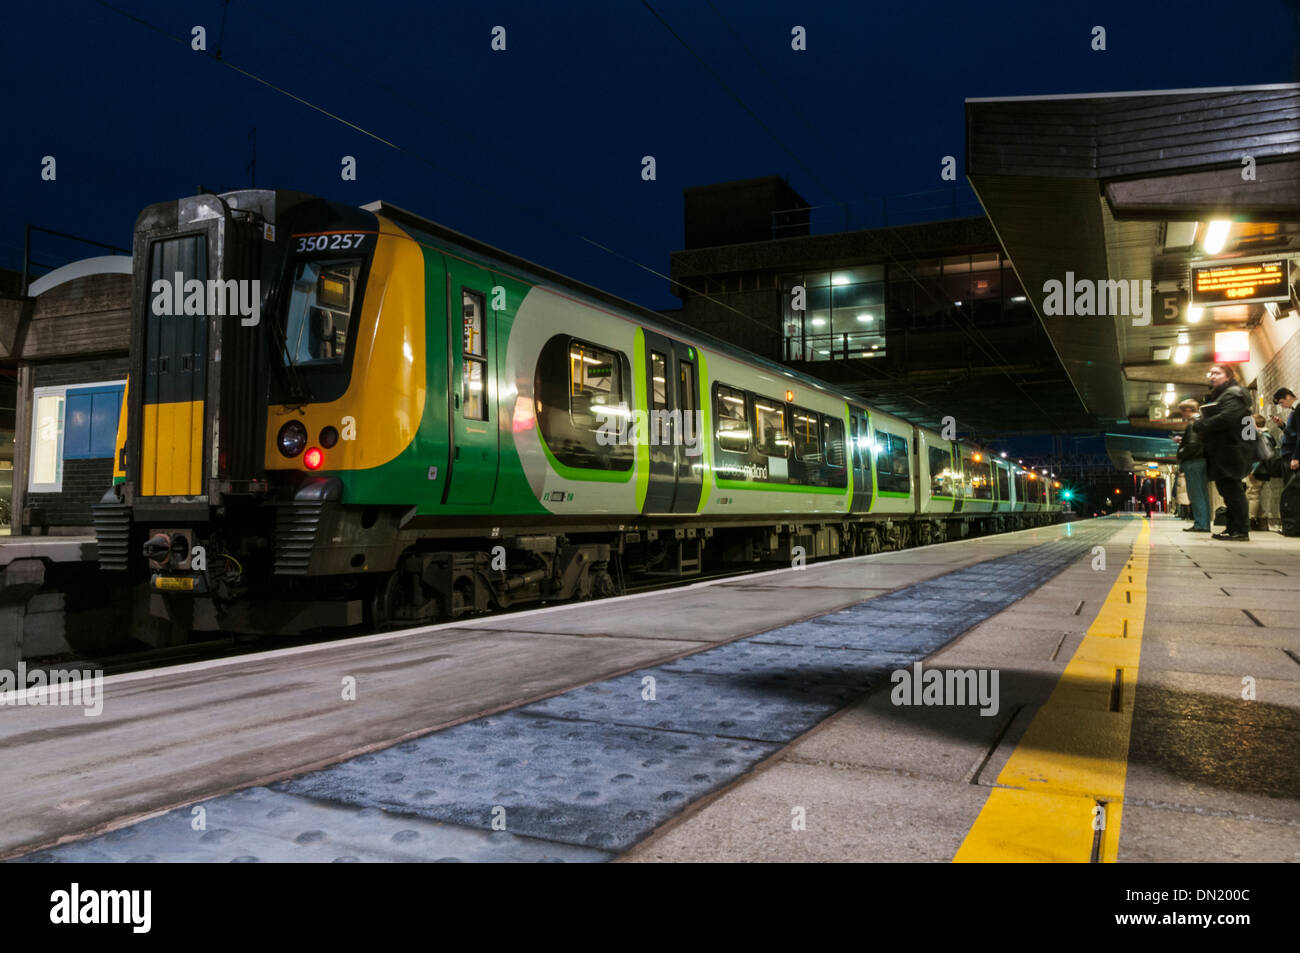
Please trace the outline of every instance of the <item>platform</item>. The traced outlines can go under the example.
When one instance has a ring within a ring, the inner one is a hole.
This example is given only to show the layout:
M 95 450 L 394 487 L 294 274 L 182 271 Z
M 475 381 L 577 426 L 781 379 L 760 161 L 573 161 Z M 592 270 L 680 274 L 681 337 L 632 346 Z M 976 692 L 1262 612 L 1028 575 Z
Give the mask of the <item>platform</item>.
M 42 558 L 57 562 L 89 562 L 97 559 L 97 545 L 94 536 L 7 536 L 0 536 L 0 568 L 18 559 Z
M 151 860 L 1149 860 L 1295 859 L 1300 828 L 1300 662 L 1288 617 L 1300 600 L 1287 578 L 1300 573 L 1300 542 L 1261 534 L 1249 545 L 1224 545 L 1180 532 L 1181 521 L 1110 518 L 759 574 L 664 591 L 113 677 L 103 683 L 103 713 L 93 719 L 70 707 L 0 707 L 0 741 L 12 755 L 0 795 L 0 856 L 30 861 Z M 892 705 L 893 673 L 921 667 L 999 672 L 996 706 Z M 1248 677 L 1256 699 L 1241 699 Z
M 97 555 L 96 540 L 89 536 L 2 536 L 0 540 L 0 670 L 13 670 L 23 658 L 62 654 L 70 650 L 66 637 L 65 596 L 59 585 L 68 585 L 73 573 L 93 570 Z

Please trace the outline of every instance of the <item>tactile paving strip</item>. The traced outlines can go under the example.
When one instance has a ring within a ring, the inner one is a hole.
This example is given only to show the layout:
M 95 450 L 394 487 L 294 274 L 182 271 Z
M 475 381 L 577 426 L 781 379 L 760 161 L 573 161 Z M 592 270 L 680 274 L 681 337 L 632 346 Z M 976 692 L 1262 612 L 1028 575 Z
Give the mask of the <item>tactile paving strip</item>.
M 609 853 L 522 837 L 503 831 L 487 831 L 389 814 L 377 808 L 323 803 L 258 786 L 180 809 L 92 839 L 25 856 L 21 862 L 103 863 L 108 862 L 320 862 L 590 862 L 610 859 Z
M 298 834 L 235 833 L 242 859 L 291 860 L 337 859 L 365 854 L 366 859 L 492 859 L 489 843 L 471 839 L 513 834 L 505 859 L 602 860 L 633 845 L 693 800 L 725 785 L 855 698 L 1031 592 L 1118 528 L 1111 526 L 1075 531 L 1070 537 L 946 574 L 808 622 L 788 626 L 444 730 L 258 791 L 376 823 L 406 825 L 383 841 L 382 833 L 342 855 L 322 826 L 319 855 L 304 853 L 299 818 L 288 826 Z M 29 860 L 130 859 L 105 846 L 111 836 L 131 837 L 122 831 L 32 855 Z M 218 859 L 173 830 L 174 848 L 162 837 L 149 838 L 150 850 L 130 847 L 132 856 L 171 860 Z M 203 803 L 218 818 L 247 791 Z M 419 855 L 384 856 L 400 842 Z M 184 822 L 189 808 L 166 816 Z M 228 855 L 237 847 L 233 839 L 221 853 Z
M 512 833 L 607 850 L 623 850 L 685 805 L 780 749 L 780 744 L 594 722 L 540 717 L 518 710 L 481 719 L 415 740 L 407 750 L 389 749 L 275 786 L 279 790 L 329 801 L 379 807 L 468 826 L 489 827 L 497 816 Z

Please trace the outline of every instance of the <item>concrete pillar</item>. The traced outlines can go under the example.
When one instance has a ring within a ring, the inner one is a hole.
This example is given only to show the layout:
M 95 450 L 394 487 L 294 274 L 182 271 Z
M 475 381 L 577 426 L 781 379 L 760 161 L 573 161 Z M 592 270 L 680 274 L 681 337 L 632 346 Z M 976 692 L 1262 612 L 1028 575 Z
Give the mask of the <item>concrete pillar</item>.
M 30 364 L 20 363 L 18 370 L 15 425 L 15 444 L 12 479 L 13 483 L 11 507 L 11 534 L 24 535 L 23 514 L 29 468 L 33 389 L 33 374 Z

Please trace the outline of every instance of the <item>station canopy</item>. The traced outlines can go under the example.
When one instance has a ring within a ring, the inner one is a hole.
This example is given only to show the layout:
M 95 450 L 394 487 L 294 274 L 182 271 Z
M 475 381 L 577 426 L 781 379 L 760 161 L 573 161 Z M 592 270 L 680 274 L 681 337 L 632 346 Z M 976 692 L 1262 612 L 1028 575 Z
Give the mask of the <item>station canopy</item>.
M 1175 426 L 1177 401 L 1205 394 L 1208 367 L 1219 361 L 1236 361 L 1250 384 L 1300 325 L 1300 85 L 967 100 L 967 173 L 1085 408 L 1103 431 L 1157 431 Z

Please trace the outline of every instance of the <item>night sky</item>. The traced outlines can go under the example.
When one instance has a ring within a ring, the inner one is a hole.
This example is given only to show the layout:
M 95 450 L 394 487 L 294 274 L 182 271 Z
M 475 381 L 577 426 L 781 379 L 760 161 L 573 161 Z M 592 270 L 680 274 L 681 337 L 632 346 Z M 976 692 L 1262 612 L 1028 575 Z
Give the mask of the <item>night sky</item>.
M 1266 84 L 1297 80 L 1300 21 L 1294 0 L 1161 3 L 798 3 L 761 0 L 653 0 L 651 6 L 694 51 L 694 57 L 640 0 L 581 3 L 415 3 L 231 0 L 222 37 L 222 3 L 121 0 L 115 5 L 185 41 L 184 46 L 91 0 L 6 6 L 0 44 L 8 106 L 0 161 L 0 267 L 20 268 L 24 222 L 129 246 L 131 225 L 142 206 L 208 188 L 219 191 L 248 186 L 249 128 L 257 126 L 256 182 L 360 204 L 380 197 L 515 253 L 657 309 L 677 306 L 665 281 L 584 241 L 582 235 L 665 274 L 670 252 L 682 246 L 682 188 L 768 174 L 783 175 L 813 205 L 851 202 L 941 188 L 940 158 L 952 153 L 964 182 L 964 98 Z M 191 26 L 206 26 L 208 49 L 234 64 L 402 147 L 392 149 L 189 48 Z M 47 239 L 37 247 L 41 258 L 61 262 L 96 253 Z M 57 157 L 57 181 L 42 182 L 39 163 L 45 154 Z M 807 27 L 807 52 L 791 51 L 791 27 Z M 340 180 L 343 155 L 357 158 L 357 181 Z M 1090 49 L 1092 26 L 1107 28 L 1107 51 Z M 491 30 L 506 26 L 506 52 L 491 51 Z M 640 178 L 644 155 L 657 159 L 657 180 Z M 756 120 L 714 78 L 701 60 L 762 120 Z

